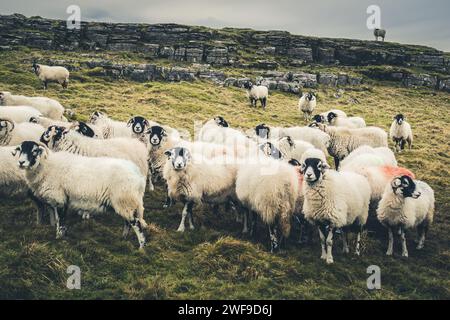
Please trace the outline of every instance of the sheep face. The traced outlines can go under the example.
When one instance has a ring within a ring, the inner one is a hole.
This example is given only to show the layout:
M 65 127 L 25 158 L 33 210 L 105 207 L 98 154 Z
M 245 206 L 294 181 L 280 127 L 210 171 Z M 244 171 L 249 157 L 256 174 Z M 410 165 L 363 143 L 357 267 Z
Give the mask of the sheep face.
M 255 127 L 255 132 L 258 137 L 264 139 L 268 139 L 270 131 L 270 128 L 264 124 L 260 124 Z
M 270 142 L 268 142 L 261 144 L 259 147 L 262 152 L 267 156 L 271 157 L 275 159 L 281 159 L 282 157 L 282 155 L 280 151 Z
M 214 118 L 214 120 L 218 126 L 225 127 L 229 127 L 228 123 L 223 117 L 219 116 L 218 116 Z
M 38 75 L 39 75 L 40 71 L 40 65 L 35 63 L 34 61 L 32 67 L 32 68 L 35 74 Z
M 167 133 L 166 133 L 165 129 L 159 126 L 153 126 L 145 133 L 149 134 L 149 142 L 150 142 L 152 146 L 159 146 L 165 137 L 167 137 Z
M 293 166 L 296 167 L 301 167 L 301 165 L 299 161 L 293 158 L 289 160 L 288 163 Z
M 397 114 L 394 118 L 394 120 L 398 123 L 396 124 L 400 125 L 402 124 L 404 120 L 404 116 L 401 114 Z
M 253 87 L 253 83 L 250 81 L 248 81 L 244 83 L 244 88 L 248 90 L 249 90 Z
M 42 135 L 40 141 L 41 142 L 46 145 L 50 147 L 54 147 L 57 143 L 68 131 L 66 128 L 57 126 L 51 126 L 47 128 L 47 129 Z
M 312 119 L 313 119 L 313 121 L 317 123 L 321 123 L 324 122 L 324 118 L 320 115 L 314 115 Z
M 165 154 L 172 163 L 173 168 L 177 171 L 184 170 L 190 162 L 191 158 L 190 152 L 185 148 L 180 147 L 176 147 L 165 151 Z
M 90 137 L 92 138 L 96 136 L 95 132 L 84 122 L 78 122 L 76 126 L 74 128 L 75 131 L 85 136 Z
M 89 120 L 90 123 L 95 125 L 99 120 L 100 118 L 104 117 L 103 113 L 99 112 L 100 111 L 95 111 L 91 116 Z
M 135 116 L 128 121 L 127 126 L 128 127 L 130 127 L 131 126 L 133 133 L 138 134 L 142 134 L 149 125 L 149 124 L 148 120 L 141 116 Z
M 286 137 L 281 137 L 279 141 L 281 142 L 279 143 L 287 143 L 291 149 L 292 148 L 295 147 L 295 143 L 294 142 L 290 136 L 284 136 Z
M 330 168 L 329 165 L 318 158 L 308 158 L 304 160 L 304 161 L 301 165 L 301 172 L 304 176 L 306 182 L 311 185 L 321 180 L 325 171 L 325 170 Z
M 411 177 L 407 175 L 403 175 L 392 180 L 391 185 L 393 191 L 395 195 L 405 198 L 412 197 L 413 199 L 417 199 L 421 194 L 416 188 L 416 184 Z
M 31 169 L 36 168 L 39 164 L 42 158 L 47 155 L 47 149 L 43 146 L 31 141 L 25 141 L 13 151 L 12 156 L 16 156 L 19 152 L 18 165 L 20 169 Z
M 337 114 L 333 112 L 329 112 L 327 116 L 328 123 L 330 123 L 331 124 L 336 117 L 337 119 Z
M 313 100 L 314 96 L 315 95 L 311 92 L 308 92 L 306 95 L 306 99 L 309 101 Z

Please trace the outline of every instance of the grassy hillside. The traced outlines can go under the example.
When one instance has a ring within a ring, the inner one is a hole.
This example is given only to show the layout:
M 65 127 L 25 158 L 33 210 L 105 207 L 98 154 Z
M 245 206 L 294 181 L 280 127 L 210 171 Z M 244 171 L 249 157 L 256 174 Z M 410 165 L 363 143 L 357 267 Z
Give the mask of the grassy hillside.
M 334 88 L 319 88 L 318 112 L 337 107 L 350 114 L 364 117 L 367 123 L 388 129 L 392 116 L 399 112 L 406 114 L 415 134 L 414 148 L 398 156 L 399 164 L 413 170 L 419 179 L 427 181 L 436 191 L 436 216 L 423 252 L 417 252 L 413 246 L 413 234 L 409 235 L 410 259 L 399 258 L 397 244 L 395 257 L 384 256 L 387 243 L 385 231 L 375 224 L 364 237 L 364 250 L 361 257 L 341 255 L 341 241 L 336 241 L 335 265 L 329 266 L 319 259 L 320 247 L 317 240 L 310 246 L 298 246 L 295 234 L 280 253 L 273 255 L 268 253 L 267 229 L 260 226 L 256 241 L 240 235 L 240 226 L 229 213 L 221 212 L 218 217 L 205 209 L 195 208 L 196 230 L 181 235 L 175 231 L 179 222 L 181 206 L 163 209 L 164 189 L 159 188 L 145 199 L 145 218 L 150 224 L 149 243 L 144 252 L 138 252 L 135 236 L 127 240 L 121 239 L 122 221 L 115 215 L 103 215 L 83 223 L 77 215 L 68 220 L 69 233 L 65 240 L 55 241 L 54 229 L 48 225 L 35 226 L 34 209 L 30 202 L 20 203 L 6 199 L 0 199 L 0 298 L 41 298 L 166 299 L 258 298 L 267 299 L 419 299 L 450 298 L 450 195 L 449 188 L 450 94 L 423 89 L 408 89 L 380 84 L 355 88 L 346 88 L 342 97 L 336 98 Z M 266 111 L 250 108 L 242 89 L 220 87 L 208 82 L 176 83 L 110 81 L 92 76 L 84 70 L 74 72 L 68 91 L 53 85 L 44 93 L 28 62 L 40 52 L 21 51 L 16 52 L 0 52 L 0 89 L 31 95 L 45 95 L 58 99 L 63 105 L 75 109 L 78 119 L 86 120 L 92 111 L 101 110 L 120 120 L 126 120 L 132 115 L 140 114 L 154 120 L 193 132 L 194 121 L 203 121 L 217 115 L 223 115 L 232 126 L 249 128 L 259 123 L 287 126 L 305 124 L 295 108 L 299 97 L 272 91 Z M 366 267 L 373 264 L 381 266 L 383 289 L 371 292 L 366 289 Z M 66 290 L 66 267 L 78 264 L 82 273 L 82 290 Z M 351 103 L 350 98 L 358 99 L 359 104 Z

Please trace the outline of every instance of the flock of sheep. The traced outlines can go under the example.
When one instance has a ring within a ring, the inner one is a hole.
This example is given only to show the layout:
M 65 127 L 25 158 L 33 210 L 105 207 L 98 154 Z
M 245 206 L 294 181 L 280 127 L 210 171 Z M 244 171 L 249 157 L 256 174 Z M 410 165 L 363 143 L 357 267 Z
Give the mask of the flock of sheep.
M 142 249 L 146 243 L 143 199 L 145 192 L 153 192 L 155 183 L 168 188 L 164 208 L 180 201 L 183 205 L 178 232 L 185 232 L 186 224 L 194 230 L 193 212 L 195 205 L 210 205 L 215 212 L 221 204 L 243 224 L 243 233 L 255 234 L 257 221 L 262 221 L 268 228 L 272 252 L 279 249 L 282 241 L 290 235 L 292 222 L 300 222 L 301 238 L 310 238 L 315 225 L 318 230 L 322 251 L 321 258 L 333 264 L 333 237 L 340 235 L 343 241 L 343 253 L 349 253 L 348 233 L 356 232 L 356 254 L 360 255 L 361 232 L 369 216 L 369 205 L 375 209 L 379 222 L 388 229 L 389 242 L 386 254 L 393 255 L 394 233 L 401 237 L 402 256 L 408 256 L 405 231 L 417 227 L 419 237 L 417 249 L 421 249 L 434 214 L 434 194 L 429 185 L 416 179 L 410 170 L 398 166 L 394 152 L 388 148 L 388 135 L 383 129 L 367 125 L 361 117 L 350 117 L 340 110 L 333 110 L 313 116 L 316 105 L 316 96 L 310 92 L 303 94 L 299 101 L 299 111 L 303 113 L 308 126 L 276 127 L 261 124 L 248 131 L 230 127 L 225 118 L 219 116 L 206 122 L 192 141 L 187 133 L 136 115 L 127 122 L 115 121 L 102 112 L 93 112 L 88 123 L 66 121 L 64 108 L 58 101 L 43 97 L 27 97 L 3 91 L 0 97 L 0 197 L 30 198 L 37 206 L 37 223 L 41 223 L 44 214 L 49 214 L 51 224 L 56 226 L 56 238 L 62 238 L 66 232 L 65 218 L 68 212 L 76 213 L 86 219 L 97 213 L 112 210 L 124 219 L 124 238 L 132 228 Z M 395 151 L 402 152 L 407 142 L 411 149 L 413 137 L 411 127 L 400 113 L 394 118 L 390 130 L 390 137 L 395 143 Z M 265 108 L 268 92 L 267 88 L 249 83 L 246 87 L 250 101 L 254 107 L 259 100 Z M 66 87 L 69 75 L 57 69 L 57 76 L 37 74 L 43 82 L 56 81 Z M 334 170 L 327 162 L 328 155 L 334 158 Z M 50 70 L 40 65 L 40 71 Z

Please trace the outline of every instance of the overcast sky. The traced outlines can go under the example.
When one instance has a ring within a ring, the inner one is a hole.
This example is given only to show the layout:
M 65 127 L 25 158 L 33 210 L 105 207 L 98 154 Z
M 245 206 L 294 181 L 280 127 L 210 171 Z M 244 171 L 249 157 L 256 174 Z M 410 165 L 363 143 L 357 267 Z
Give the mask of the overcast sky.
M 22 13 L 27 16 L 39 15 L 43 17 L 63 19 L 67 18 L 66 8 L 73 3 L 81 7 L 82 20 L 92 20 L 113 22 L 178 23 L 193 25 L 203 25 L 217 28 L 226 27 L 244 27 L 262 30 L 286 30 L 295 34 L 326 37 L 373 39 L 372 32 L 366 28 L 367 10 L 368 5 L 376 4 L 381 8 L 381 26 L 387 30 L 387 41 L 426 45 L 450 52 L 450 0 L 444 0 L 269 0 L 144 0 L 40 0 L 36 1 L 24 0 L 0 0 L 0 14 Z

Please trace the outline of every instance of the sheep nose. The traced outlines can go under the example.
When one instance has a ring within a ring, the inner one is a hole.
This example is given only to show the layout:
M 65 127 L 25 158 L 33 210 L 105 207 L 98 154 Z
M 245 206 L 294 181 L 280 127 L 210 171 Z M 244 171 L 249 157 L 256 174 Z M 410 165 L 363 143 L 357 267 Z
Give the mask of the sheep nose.
M 22 167 L 25 162 L 26 161 L 18 161 L 20 167 Z

